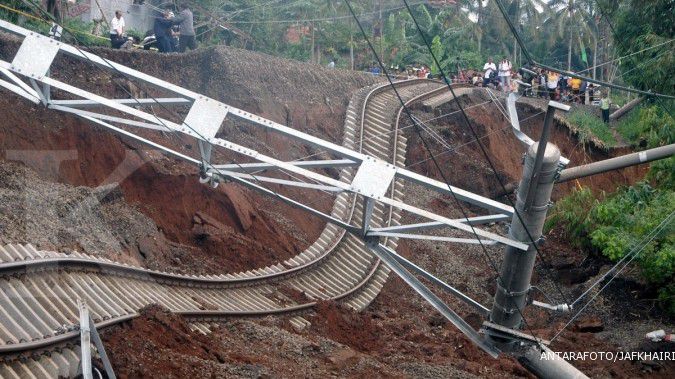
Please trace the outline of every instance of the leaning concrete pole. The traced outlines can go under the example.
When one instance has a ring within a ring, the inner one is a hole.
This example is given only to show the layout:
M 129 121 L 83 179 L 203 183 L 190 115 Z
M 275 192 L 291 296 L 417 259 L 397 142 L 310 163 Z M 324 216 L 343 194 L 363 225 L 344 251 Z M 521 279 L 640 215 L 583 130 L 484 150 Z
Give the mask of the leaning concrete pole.
M 509 233 L 509 238 L 529 244 L 530 248 L 525 252 L 508 246 L 501 268 L 501 282 L 497 281 L 497 289 L 490 318 L 493 323 L 512 329 L 521 328 L 522 318 L 518 309 L 524 309 L 527 299 L 536 256 L 536 248 L 530 239 L 531 235 L 536 243 L 542 232 L 550 202 L 550 198 L 559 166 L 560 152 L 556 146 L 550 143 L 542 150 L 543 154 L 539 172 L 535 174 L 536 157 L 539 149 L 539 143 L 534 143 L 528 150 L 525 159 L 523 174 L 518 190 L 514 214 Z
M 550 198 L 557 174 L 559 170 L 560 150 L 553 144 L 547 143 L 550 126 L 553 120 L 554 113 L 559 103 L 550 101 L 540 141 L 530 146 L 525 156 L 523 174 L 518 189 L 514 213 L 508 238 L 531 245 L 526 252 L 508 246 L 501 268 L 501 280 L 497 282 L 497 289 L 490 318 L 493 323 L 512 329 L 520 328 L 522 321 L 520 310 L 525 307 L 536 256 L 536 249 L 534 245 L 542 234 L 544 223 L 550 203 Z M 540 149 L 540 143 L 545 147 Z
M 531 145 L 525 155 L 523 174 L 518 188 L 514 214 L 509 233 L 509 238 L 529 244 L 529 249 L 525 252 L 512 247 L 507 247 L 500 274 L 501 280 L 497 280 L 497 289 L 489 320 L 495 324 L 510 329 L 520 329 L 523 322 L 521 314 L 526 306 L 536 255 L 535 243 L 539 243 L 550 202 L 550 198 L 560 167 L 560 152 L 556 145 L 547 142 L 550 127 L 553 121 L 555 109 L 570 109 L 566 106 L 555 102 L 549 102 L 548 108 L 540 141 Z M 514 340 L 506 338 L 495 338 L 501 349 L 515 354 L 524 365 L 537 376 L 548 378 L 582 378 L 586 376 L 567 362 L 553 354 L 539 354 L 548 350 L 543 346 L 535 344 L 526 347 L 519 344 Z

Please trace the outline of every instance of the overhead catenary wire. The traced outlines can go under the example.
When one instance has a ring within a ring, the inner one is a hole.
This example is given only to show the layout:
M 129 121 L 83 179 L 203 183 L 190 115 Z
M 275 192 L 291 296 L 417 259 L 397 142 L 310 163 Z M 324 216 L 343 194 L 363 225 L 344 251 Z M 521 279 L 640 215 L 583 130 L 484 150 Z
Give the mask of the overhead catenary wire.
M 646 48 L 639 51 L 628 54 L 621 57 L 616 58 L 593 66 L 576 72 L 580 73 L 593 70 L 593 69 L 607 65 L 638 54 L 654 49 L 661 46 L 673 43 L 675 40 L 675 38 L 663 42 Z M 621 73 L 625 74 L 626 72 Z
M 414 129 L 425 147 L 441 176 L 465 220 L 469 220 L 468 215 L 453 190 L 445 174 L 437 161 L 426 140 L 423 136 L 418 125 Z M 349 0 L 344 0 L 348 7 L 371 51 L 384 73 L 386 74 L 387 70 L 367 35 L 361 23 L 353 9 Z M 472 223 L 467 222 L 481 247 L 481 249 L 495 273 L 501 285 L 505 285 L 494 262 L 487 251 L 485 246 L 473 227 Z M 413 124 L 417 125 L 414 117 L 396 89 L 390 77 L 387 74 L 386 76 L 395 94 L 402 106 L 404 111 Z M 520 314 L 524 323 L 536 340 L 541 341 L 529 326 L 524 315 L 519 307 L 515 307 L 517 312 Z M 410 9 L 406 1 L 404 0 L 407 8 L 410 12 Z
M 449 90 L 455 99 L 464 120 L 472 135 L 477 142 L 479 149 L 486 160 L 503 192 L 506 193 L 506 187 L 498 173 L 496 167 L 490 158 L 477 133 L 473 127 L 462 105 L 458 100 L 447 76 L 431 46 L 426 35 L 423 32 L 407 1 L 403 0 L 414 23 L 433 60 Z M 556 281 L 550 268 L 550 265 L 539 249 L 535 240 L 528 229 L 524 228 L 529 241 L 530 241 L 536 252 L 536 255 L 541 259 L 554 286 L 560 295 L 563 302 L 568 303 L 562 290 Z M 523 219 L 520 213 L 511 199 L 506 197 L 510 204 L 514 209 L 514 214 L 520 223 L 524 225 Z
M 645 236 L 645 238 L 640 242 L 638 242 L 634 248 L 623 256 L 619 261 L 604 274 L 599 278 L 576 299 L 571 305 L 573 306 L 579 302 L 595 287 L 614 271 L 618 268 L 620 264 L 630 257 L 639 254 L 639 249 L 636 253 L 635 249 L 642 244 L 642 247 L 646 246 L 646 244 L 652 241 L 658 233 L 657 229 L 662 228 L 663 225 L 667 225 L 672 217 L 675 213 L 675 211 L 669 214 L 658 226 Z M 643 241 L 649 237 L 649 241 L 646 243 Z
M 228 23 L 235 24 L 262 24 L 285 23 L 299 23 L 322 22 L 326 22 L 344 19 L 352 18 L 352 15 L 340 15 L 342 16 L 323 17 L 319 18 L 307 19 L 295 19 L 273 20 L 249 21 L 231 21 Z M 403 9 L 405 6 L 398 6 L 382 9 L 382 12 L 385 12 Z M 363 12 L 357 15 L 362 16 L 377 14 L 381 11 L 377 10 L 373 11 Z M 421 1 L 412 5 L 417 5 L 426 4 L 426 1 Z
M 619 38 L 617 33 L 611 21 L 607 15 L 599 1 L 596 0 L 596 3 L 601 14 L 605 19 L 612 32 L 614 38 L 624 49 L 629 51 L 623 39 Z M 670 109 L 667 105 L 663 103 L 660 97 L 656 97 L 656 99 L 665 111 L 669 114 L 671 118 L 674 118 L 672 113 Z M 675 97 L 670 97 L 671 99 L 675 98 Z
M 463 147 L 476 143 L 476 140 L 472 140 L 453 147 L 451 149 L 442 151 L 436 155 L 437 158 L 441 156 L 449 154 Z M 503 131 L 512 128 L 511 124 L 504 127 L 485 134 L 478 139 L 482 140 L 492 135 Z M 426 162 L 432 158 L 426 158 L 421 160 L 414 162 L 405 167 L 410 168 Z M 521 120 L 519 121 L 522 122 L 541 115 L 546 113 L 542 111 Z

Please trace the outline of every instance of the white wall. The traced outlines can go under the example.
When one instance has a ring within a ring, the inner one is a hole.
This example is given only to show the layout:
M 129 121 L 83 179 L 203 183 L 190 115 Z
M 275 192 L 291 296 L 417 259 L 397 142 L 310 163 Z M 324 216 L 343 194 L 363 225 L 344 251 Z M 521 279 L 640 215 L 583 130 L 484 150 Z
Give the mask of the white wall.
M 90 3 L 90 11 L 82 15 L 84 21 L 90 21 L 101 18 L 101 8 L 105 14 L 105 17 L 108 22 L 113 18 L 115 10 L 121 10 L 124 18 L 127 29 L 134 29 L 142 34 L 152 28 L 153 21 L 152 18 L 153 13 L 152 8 L 147 5 L 134 5 L 132 0 L 88 0 Z M 146 4 L 151 1 L 146 0 Z

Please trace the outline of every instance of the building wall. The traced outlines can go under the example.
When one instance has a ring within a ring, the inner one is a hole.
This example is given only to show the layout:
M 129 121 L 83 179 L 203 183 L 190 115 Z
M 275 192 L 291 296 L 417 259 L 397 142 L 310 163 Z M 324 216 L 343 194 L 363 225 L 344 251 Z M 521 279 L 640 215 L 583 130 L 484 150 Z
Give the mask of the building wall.
M 148 5 L 150 1 L 146 0 L 146 4 L 140 5 L 134 4 L 134 0 L 81 0 L 79 1 L 89 2 L 89 11 L 82 14 L 81 16 L 83 20 L 89 22 L 101 19 L 101 10 L 105 13 L 105 17 L 108 22 L 113 18 L 115 10 L 121 10 L 124 18 L 127 29 L 134 29 L 142 34 L 152 28 L 154 11 L 152 6 Z

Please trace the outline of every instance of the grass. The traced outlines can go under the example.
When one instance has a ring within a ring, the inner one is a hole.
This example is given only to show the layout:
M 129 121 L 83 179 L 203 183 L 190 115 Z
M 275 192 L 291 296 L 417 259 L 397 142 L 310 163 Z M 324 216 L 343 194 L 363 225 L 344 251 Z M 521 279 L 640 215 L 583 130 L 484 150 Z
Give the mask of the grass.
M 640 113 L 641 107 L 632 110 L 620 120 L 616 127 L 617 132 L 628 142 L 634 145 L 638 145 L 643 136 L 643 128 L 640 122 Z
M 577 129 L 576 131 L 581 142 L 585 144 L 589 142 L 593 142 L 601 147 L 607 148 L 615 146 L 617 142 L 616 139 L 609 129 L 607 125 L 603 123 L 601 119 L 587 110 L 582 108 L 576 108 L 571 112 L 567 118 L 568 122 L 574 125 Z

